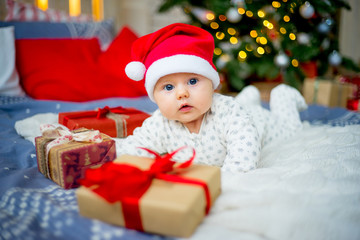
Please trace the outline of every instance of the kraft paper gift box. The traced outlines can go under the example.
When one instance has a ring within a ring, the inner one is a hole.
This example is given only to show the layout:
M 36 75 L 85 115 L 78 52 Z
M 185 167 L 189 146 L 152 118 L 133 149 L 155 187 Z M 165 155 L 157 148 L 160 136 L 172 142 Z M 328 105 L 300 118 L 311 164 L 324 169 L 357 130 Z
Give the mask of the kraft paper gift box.
M 85 217 L 97 219 L 108 223 L 151 233 L 177 237 L 189 237 L 194 232 L 196 228 L 202 221 L 206 214 L 206 195 L 203 188 L 197 185 L 171 182 L 155 178 L 152 181 L 150 186 L 142 196 L 138 202 L 137 211 L 139 211 L 141 228 L 128 222 L 134 217 L 134 214 L 128 214 L 129 209 L 133 209 L 135 207 L 126 205 L 122 202 L 118 201 L 111 203 L 93 191 L 91 187 L 82 186 L 76 190 L 80 214 Z M 179 173 L 178 177 L 188 178 L 202 181 L 206 184 L 209 190 L 210 201 L 209 204 L 212 204 L 221 192 L 220 175 L 220 168 L 214 166 L 196 165 L 194 164 Z M 112 164 L 123 164 L 133 166 L 144 170 L 149 169 L 155 160 L 148 158 L 124 155 L 116 159 Z M 118 180 L 120 185 L 122 184 L 122 180 Z M 125 214 L 129 215 L 126 221 Z
M 304 80 L 303 91 L 303 95 L 307 103 L 312 104 L 317 104 L 326 106 L 331 107 L 343 107 L 345 108 L 347 104 L 347 100 L 353 95 L 354 89 L 354 85 L 345 83 L 340 83 L 336 81 L 329 80 L 315 79 L 310 79 L 308 78 Z
M 89 111 L 67 112 L 59 113 L 59 123 L 67 127 L 71 130 L 83 127 L 89 129 L 94 129 L 99 131 L 112 137 L 122 138 L 132 134 L 135 128 L 141 126 L 144 120 L 151 115 L 134 108 L 126 108 L 120 107 L 110 108 L 106 106 L 97 110 Z
M 105 134 L 99 133 L 101 135 L 102 141 L 97 143 L 95 142 L 82 142 L 72 141 L 51 147 L 46 157 L 47 147 L 52 141 L 56 141 L 56 139 L 40 136 L 35 138 L 35 142 L 37 157 L 38 170 L 44 175 L 65 189 L 74 188 L 79 186 L 78 180 L 84 176 L 85 169 L 94 167 L 116 159 L 116 152 L 115 141 Z M 89 131 L 83 128 L 72 132 L 73 133 L 83 133 Z

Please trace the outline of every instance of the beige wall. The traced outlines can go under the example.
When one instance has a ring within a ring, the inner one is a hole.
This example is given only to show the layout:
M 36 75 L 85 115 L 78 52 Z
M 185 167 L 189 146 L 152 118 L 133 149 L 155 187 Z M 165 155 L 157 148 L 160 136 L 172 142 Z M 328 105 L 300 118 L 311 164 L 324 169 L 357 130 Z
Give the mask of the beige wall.
M 178 8 L 164 14 L 159 14 L 157 10 L 162 0 L 104 0 L 104 15 L 115 20 L 116 29 L 118 29 L 124 24 L 128 25 L 134 29 L 139 35 L 147 34 L 156 30 L 171 23 L 178 22 L 183 22 L 187 20 L 185 15 L 182 10 Z
M 105 18 L 112 18 L 115 22 L 115 27 L 117 31 L 124 25 L 126 24 L 133 28 L 140 36 L 151 32 L 173 22 L 182 22 L 187 20 L 181 9 L 175 9 L 165 14 L 159 14 L 157 10 L 162 0 L 104 0 L 104 14 Z M 67 0 L 49 0 L 49 8 L 61 10 L 67 12 L 69 7 Z M 81 0 L 82 13 L 91 15 L 91 0 Z M 6 6 L 5 4 L 6 0 L 0 0 L 0 19 L 3 20 L 6 14 Z M 34 0 L 16 0 L 20 2 L 34 3 Z
M 347 0 L 352 9 L 350 10 L 352 11 L 342 10 L 341 14 L 340 29 L 340 36 L 339 40 L 340 46 L 340 51 L 343 55 L 351 58 L 355 61 L 360 64 L 360 44 L 359 46 L 360 40 L 360 0 Z

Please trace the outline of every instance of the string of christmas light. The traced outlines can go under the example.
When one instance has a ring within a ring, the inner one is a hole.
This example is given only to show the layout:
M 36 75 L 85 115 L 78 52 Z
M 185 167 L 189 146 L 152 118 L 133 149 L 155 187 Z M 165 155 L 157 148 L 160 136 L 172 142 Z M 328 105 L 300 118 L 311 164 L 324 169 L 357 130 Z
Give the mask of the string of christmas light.
M 159 11 L 166 11 L 174 6 L 181 6 L 188 15 L 191 23 L 207 30 L 214 36 L 215 42 L 214 58 L 217 68 L 227 76 L 231 86 L 236 90 L 240 90 L 253 79 L 273 79 L 280 76 L 283 80 L 293 86 L 298 87 L 307 74 L 304 70 L 305 64 L 314 63 L 317 75 L 325 74 L 329 68 L 344 66 L 353 70 L 360 70 L 351 60 L 341 55 L 338 49 L 337 30 L 335 22 L 336 12 L 341 8 L 351 9 L 346 1 L 338 0 L 280 0 L 276 1 L 260 0 L 201 0 L 164 0 Z

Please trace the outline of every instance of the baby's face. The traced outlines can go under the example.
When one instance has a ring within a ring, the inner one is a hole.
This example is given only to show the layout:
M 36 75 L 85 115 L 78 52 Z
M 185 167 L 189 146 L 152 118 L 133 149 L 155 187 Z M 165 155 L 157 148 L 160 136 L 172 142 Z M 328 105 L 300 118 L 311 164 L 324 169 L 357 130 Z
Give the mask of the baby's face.
M 186 125 L 201 122 L 204 114 L 211 108 L 213 93 L 213 85 L 211 80 L 201 75 L 190 73 L 176 73 L 167 75 L 159 79 L 154 88 L 154 98 L 163 116 L 171 120 L 176 120 Z

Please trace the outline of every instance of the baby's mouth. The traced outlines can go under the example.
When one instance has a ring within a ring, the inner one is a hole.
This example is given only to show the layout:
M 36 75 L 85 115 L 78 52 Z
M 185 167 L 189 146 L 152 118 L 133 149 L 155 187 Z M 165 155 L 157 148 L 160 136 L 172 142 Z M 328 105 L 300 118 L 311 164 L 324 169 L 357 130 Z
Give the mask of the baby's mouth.
M 182 104 L 179 110 L 183 112 L 184 112 L 188 111 L 192 109 L 192 106 L 187 104 L 183 104 L 183 106 Z

